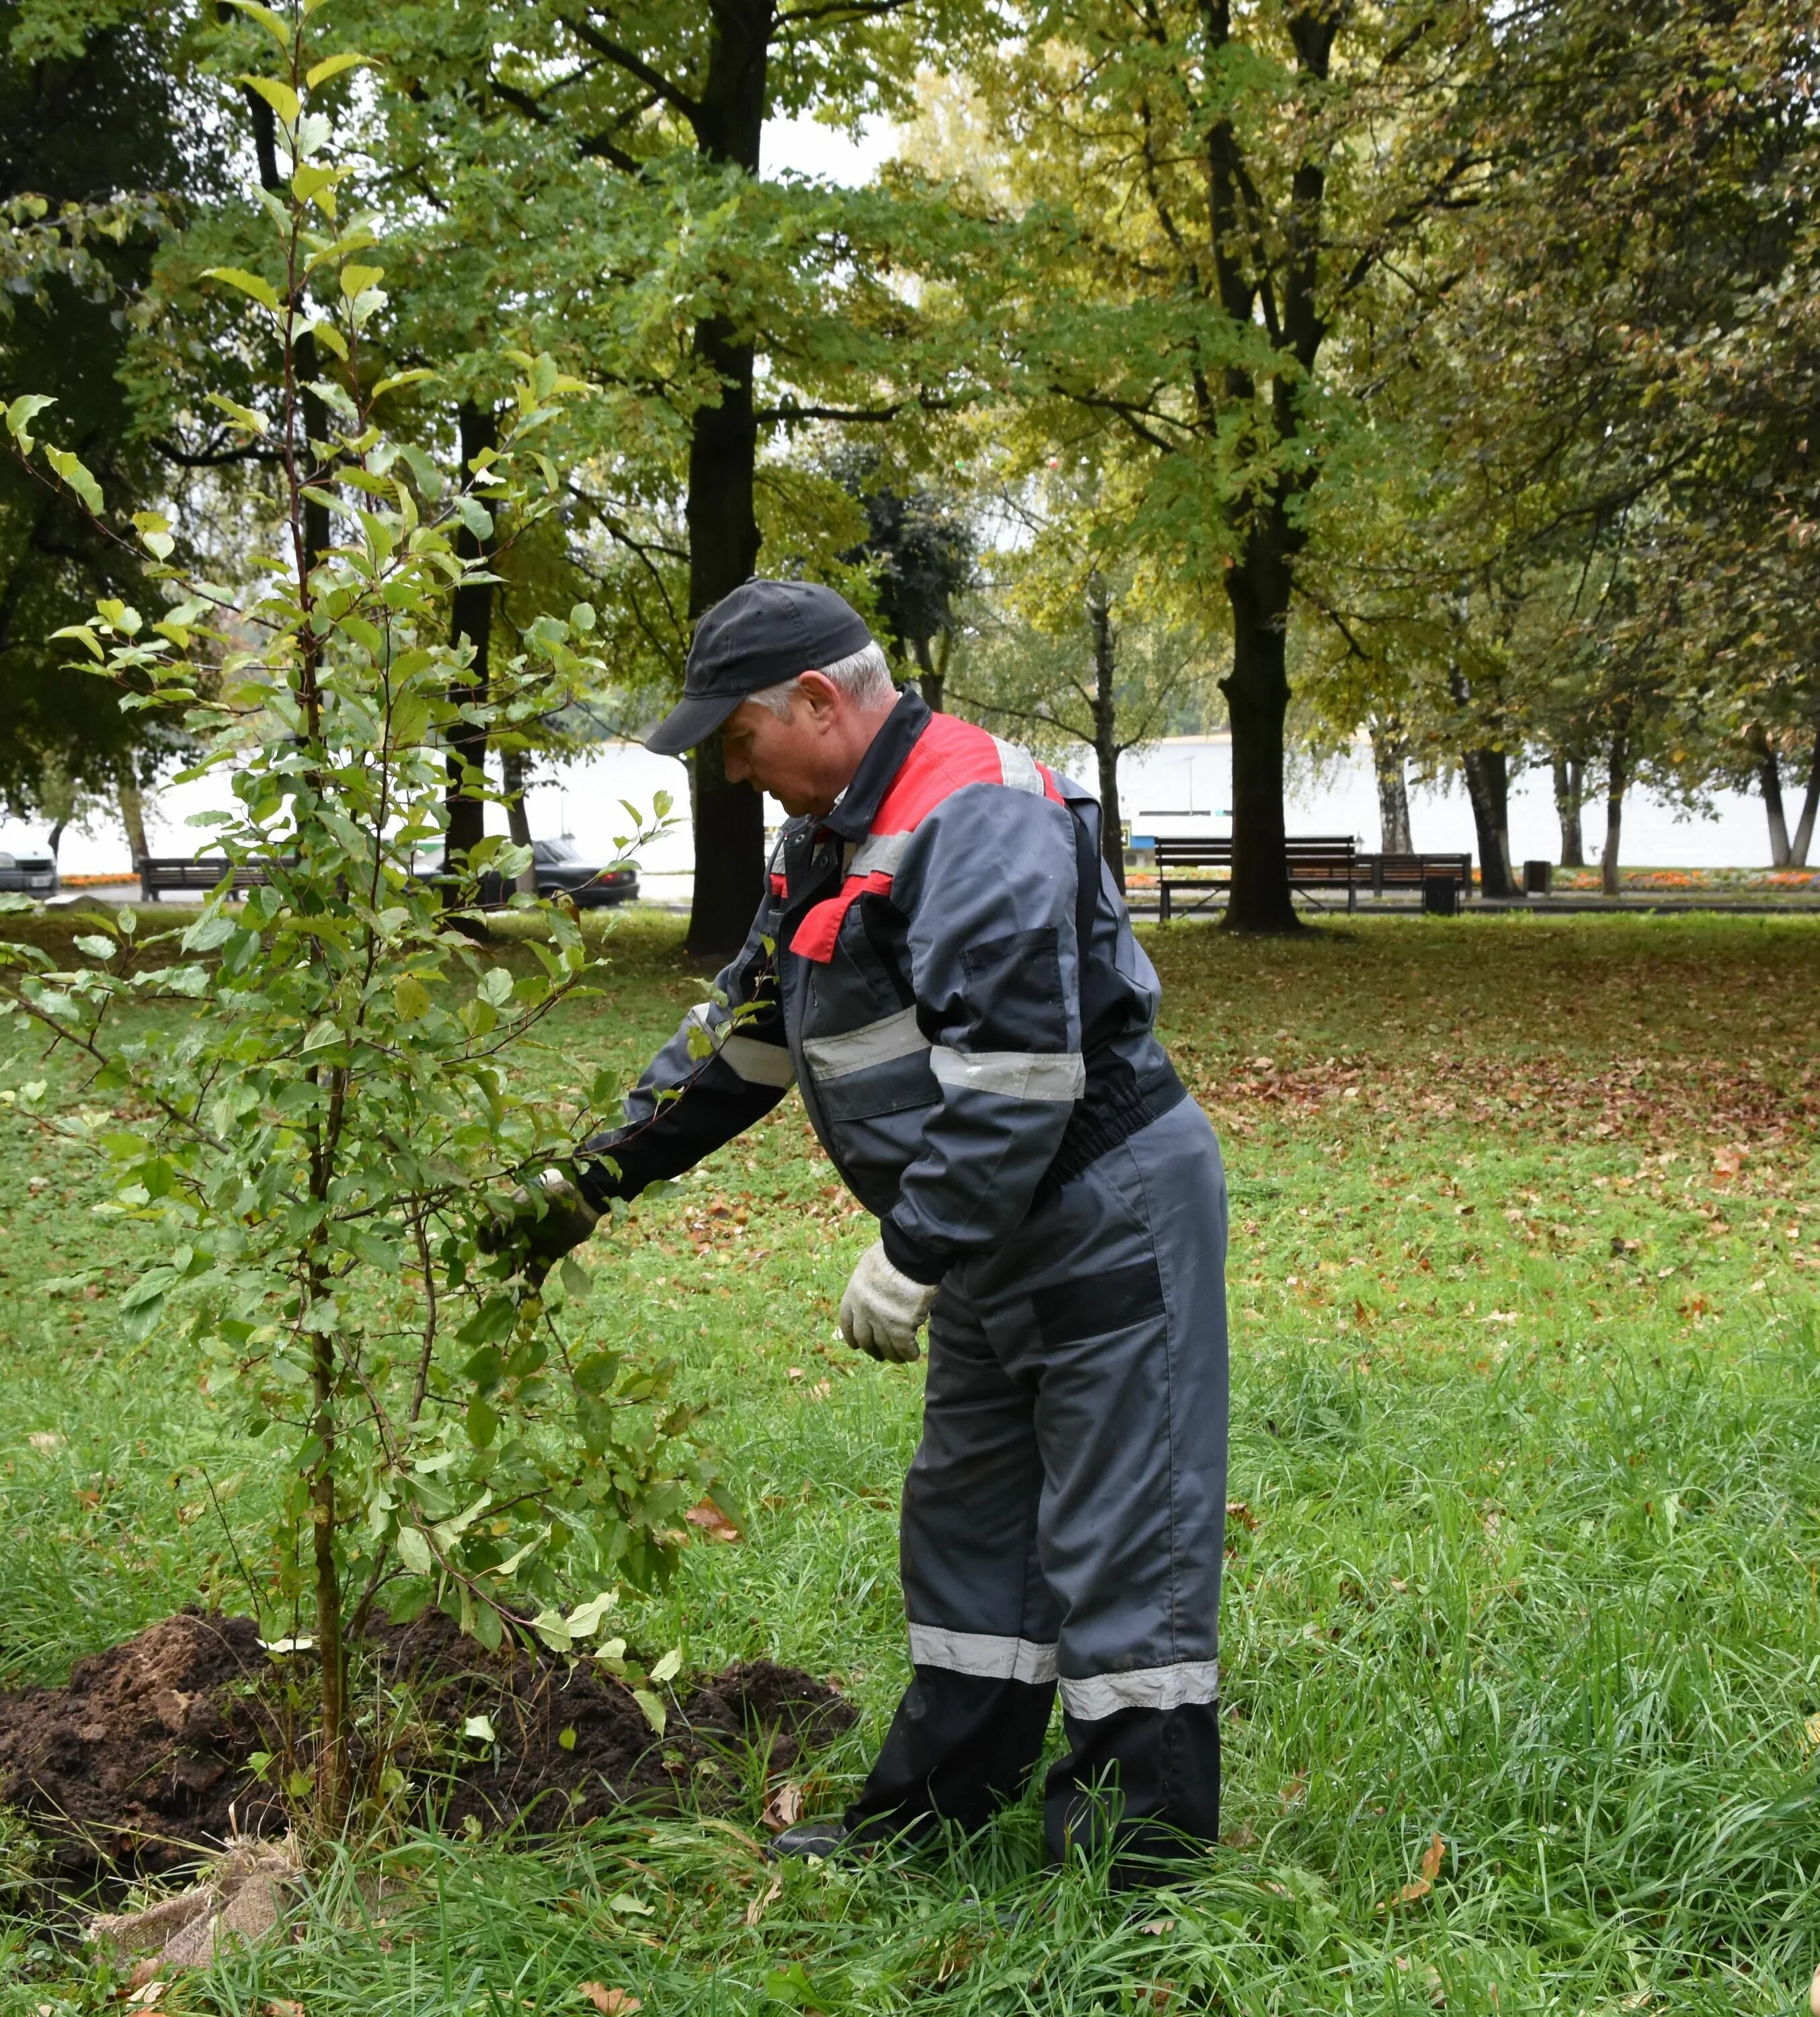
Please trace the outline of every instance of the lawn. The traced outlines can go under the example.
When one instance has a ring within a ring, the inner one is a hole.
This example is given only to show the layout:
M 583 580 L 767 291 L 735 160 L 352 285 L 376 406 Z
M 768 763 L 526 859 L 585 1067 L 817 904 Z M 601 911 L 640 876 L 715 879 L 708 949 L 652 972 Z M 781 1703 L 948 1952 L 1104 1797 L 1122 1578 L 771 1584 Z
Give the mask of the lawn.
M 289 1946 L 227 1961 L 164 2000 L 172 2012 L 587 2012 L 587 1982 L 671 2012 L 842 2012 L 1793 2011 L 1820 1959 L 1820 920 L 1590 918 L 1338 922 L 1289 944 L 1240 944 L 1193 924 L 1143 933 L 1165 980 L 1165 1037 L 1222 1135 L 1233 1188 L 1233 1440 L 1222 1656 L 1227 1766 L 1223 1849 L 1167 1895 L 1113 1900 L 1093 1869 L 1043 1872 L 1035 1811 L 1020 1807 L 945 1862 L 774 1870 L 758 1857 L 760 1788 L 728 1814 L 624 1822 L 553 1845 L 417 1835 L 331 1860 Z M 692 1546 L 666 1595 L 627 1606 L 628 1636 L 701 1669 L 763 1654 L 836 1679 L 864 1712 L 807 1788 L 810 1812 L 837 1804 L 861 1771 L 906 1675 L 894 1561 L 895 1493 L 917 1435 L 918 1376 L 850 1355 L 832 1333 L 833 1304 L 872 1229 L 818 1155 L 795 1099 L 598 1247 L 588 1329 L 681 1362 L 744 1516 L 740 1543 Z M 110 1312 L 134 1257 L 75 1154 L 1 1113 L 0 1680 L 60 1680 L 71 1660 L 193 1600 L 247 1607 L 236 1546 L 256 1580 L 262 1477 L 165 1346 L 121 1347 Z M 637 1064 L 701 991 L 670 920 L 631 916 L 612 931 L 612 986 L 550 1032 L 549 1073 Z M 51 1929 L 21 1918 L 0 1936 L 0 2014 L 99 2009 L 119 1986 Z M 22 1054 L 5 1061 L 0 1084 L 45 1072 Z

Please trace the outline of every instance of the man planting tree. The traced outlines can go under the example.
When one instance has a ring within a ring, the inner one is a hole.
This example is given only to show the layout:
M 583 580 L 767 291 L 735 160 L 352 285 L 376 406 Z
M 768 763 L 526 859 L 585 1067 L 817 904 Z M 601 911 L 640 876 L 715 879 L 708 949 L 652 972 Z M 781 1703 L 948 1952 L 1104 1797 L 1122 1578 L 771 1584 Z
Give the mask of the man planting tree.
M 720 732 L 728 775 L 773 794 L 789 813 L 746 944 L 639 1081 L 622 1128 L 587 1141 L 575 1165 L 521 1197 L 515 1231 L 532 1276 L 587 1236 L 610 1203 L 683 1171 L 771 1110 L 794 1081 L 829 1156 L 881 1229 L 846 1286 L 839 1319 L 847 1342 L 883 1362 L 912 1362 L 926 1320 L 930 1341 L 923 1435 L 903 1495 L 902 1569 L 914 1676 L 865 1787 L 843 1820 L 803 1823 L 776 1838 L 784 1855 L 825 1855 L 946 1819 L 971 1829 L 1020 1789 L 1039 1757 L 1058 1682 L 1070 1749 L 1046 1781 L 1045 1829 L 1051 1854 L 1111 1838 L 1121 1876 L 1217 1838 L 1219 1780 L 1216 1652 L 1226 1463 L 1226 1197 L 1217 1141 L 1153 1034 L 1159 984 L 1101 861 L 1098 806 L 1021 751 L 896 690 L 861 617 L 834 592 L 808 583 L 750 580 L 701 619 L 687 665 L 684 698 L 648 745 L 673 755 Z

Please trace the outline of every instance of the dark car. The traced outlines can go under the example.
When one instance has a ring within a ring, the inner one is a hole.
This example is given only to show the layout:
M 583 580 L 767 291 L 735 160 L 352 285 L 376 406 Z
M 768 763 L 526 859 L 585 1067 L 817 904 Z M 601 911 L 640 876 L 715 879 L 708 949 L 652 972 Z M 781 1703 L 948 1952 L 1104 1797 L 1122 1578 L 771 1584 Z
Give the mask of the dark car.
M 580 907 L 608 907 L 636 899 L 639 893 L 638 875 L 633 867 L 608 868 L 588 859 L 568 838 L 533 840 L 532 843 L 536 894 L 543 898 L 565 893 Z M 478 900 L 486 905 L 504 904 L 514 892 L 496 871 L 487 871 L 478 878 Z M 424 857 L 424 871 L 433 882 L 439 878 L 442 857 L 439 849 Z

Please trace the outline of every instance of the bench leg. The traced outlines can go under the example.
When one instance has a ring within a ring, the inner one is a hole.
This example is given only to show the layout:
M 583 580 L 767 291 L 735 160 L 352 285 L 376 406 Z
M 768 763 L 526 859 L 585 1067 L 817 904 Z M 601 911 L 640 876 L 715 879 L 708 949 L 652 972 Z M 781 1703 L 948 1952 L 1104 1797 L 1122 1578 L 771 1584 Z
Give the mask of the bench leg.
M 1166 924 L 1170 921 L 1171 910 L 1169 887 L 1165 882 L 1159 884 L 1159 924 Z

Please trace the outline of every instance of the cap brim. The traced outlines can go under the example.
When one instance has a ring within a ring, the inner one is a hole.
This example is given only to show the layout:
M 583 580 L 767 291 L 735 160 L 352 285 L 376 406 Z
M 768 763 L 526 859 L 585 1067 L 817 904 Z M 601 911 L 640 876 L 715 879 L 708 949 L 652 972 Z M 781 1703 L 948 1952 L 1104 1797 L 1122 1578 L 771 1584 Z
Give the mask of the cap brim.
M 679 756 L 710 738 L 748 696 L 740 692 L 730 695 L 699 695 L 685 697 L 645 740 L 645 746 L 652 753 Z

